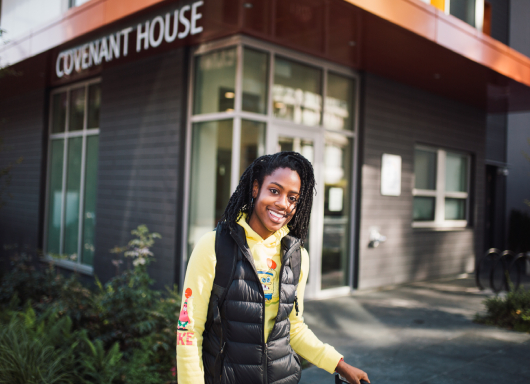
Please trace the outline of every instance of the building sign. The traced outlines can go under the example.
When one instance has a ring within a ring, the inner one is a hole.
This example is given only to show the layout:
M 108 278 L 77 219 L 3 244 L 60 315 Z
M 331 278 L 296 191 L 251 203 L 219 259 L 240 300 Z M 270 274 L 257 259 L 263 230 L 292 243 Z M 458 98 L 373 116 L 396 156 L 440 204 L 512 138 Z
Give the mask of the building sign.
M 397 155 L 387 154 L 382 154 L 381 179 L 381 194 L 388 196 L 400 196 L 401 192 L 401 170 L 402 160 L 401 156 Z
M 143 23 L 139 23 L 136 28 L 128 27 L 109 35 L 74 48 L 60 52 L 57 58 L 55 66 L 56 74 L 58 78 L 88 69 L 93 66 L 122 57 L 126 57 L 129 52 L 129 40 L 134 36 L 130 33 L 136 30 L 136 42 L 133 46 L 139 52 L 160 46 L 163 41 L 170 43 L 178 39 L 183 39 L 190 35 L 200 34 L 204 27 L 197 25 L 202 16 L 200 9 L 204 1 L 197 1 L 189 5 L 185 5 L 171 13 L 166 13 L 164 17 L 159 15 Z

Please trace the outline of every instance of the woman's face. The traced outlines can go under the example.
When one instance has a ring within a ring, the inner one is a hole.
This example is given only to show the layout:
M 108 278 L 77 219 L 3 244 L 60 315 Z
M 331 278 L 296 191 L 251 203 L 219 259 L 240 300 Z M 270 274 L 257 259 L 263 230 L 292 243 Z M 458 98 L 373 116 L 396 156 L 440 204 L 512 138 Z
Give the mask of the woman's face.
M 265 239 L 288 223 L 294 215 L 299 197 L 301 185 L 301 181 L 297 172 L 288 168 L 278 168 L 265 178 L 260 189 L 257 180 L 254 181 L 253 188 L 254 208 L 249 223 L 251 228 L 264 239 Z

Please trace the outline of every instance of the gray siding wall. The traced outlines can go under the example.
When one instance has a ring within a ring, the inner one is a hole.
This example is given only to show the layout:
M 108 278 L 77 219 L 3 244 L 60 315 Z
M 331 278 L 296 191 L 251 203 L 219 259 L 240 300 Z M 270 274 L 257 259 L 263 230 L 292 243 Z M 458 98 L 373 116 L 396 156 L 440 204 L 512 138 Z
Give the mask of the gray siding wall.
M 530 200 L 530 113 L 526 112 L 524 113 L 512 113 L 508 115 L 508 149 L 507 158 L 509 173 L 506 179 L 507 185 L 506 208 L 506 218 L 508 223 L 510 213 L 513 209 L 526 212 L 530 214 L 530 207 L 523 201 Z
M 488 114 L 486 122 L 486 159 L 494 162 L 505 163 L 506 161 L 507 121 L 507 114 L 503 113 L 504 114 Z
M 43 157 L 43 144 L 45 117 L 45 90 L 41 90 L 7 99 L 0 97 L 0 136 L 4 141 L 3 149 L 0 153 L 0 168 L 4 168 L 10 163 L 14 163 L 20 157 L 24 158 L 22 163 L 14 167 L 11 173 L 12 177 L 11 184 L 7 191 L 13 198 L 4 195 L 6 204 L 0 211 L 0 254 L 3 253 L 4 245 L 17 245 L 31 251 L 36 251 L 39 246 L 40 235 L 39 231 L 40 225 L 39 217 L 41 198 L 42 165 L 46 161 Z M 0 187 L 3 186 L 4 177 L 0 181 Z
M 510 28 L 509 45 L 514 49 L 529 57 L 530 57 L 530 1 L 526 0 L 510 0 Z
M 359 289 L 418 280 L 473 270 L 475 254 L 482 252 L 485 132 L 486 117 L 483 111 L 372 75 L 366 74 L 364 88 L 362 158 L 359 254 Z M 464 151 L 473 156 L 472 167 L 472 227 L 455 231 L 437 231 L 412 228 L 414 147 L 417 143 Z M 381 196 L 380 191 L 381 158 L 383 153 L 402 155 L 402 188 L 400 197 Z M 371 226 L 379 227 L 381 234 L 387 236 L 387 241 L 376 248 L 368 248 Z
M 487 0 L 491 5 L 492 10 L 491 31 L 491 36 L 497 40 L 507 45 L 508 45 L 509 41 L 509 31 L 510 9 L 510 2 L 515 0 Z
M 152 248 L 157 261 L 151 265 L 150 275 L 156 280 L 156 287 L 161 288 L 165 285 L 172 285 L 175 281 L 176 258 L 179 254 L 176 235 L 181 232 L 181 209 L 179 202 L 184 189 L 179 180 L 184 169 L 181 159 L 185 128 L 183 124 L 185 113 L 184 102 L 187 91 L 184 72 L 186 67 L 184 49 L 174 51 L 106 70 L 102 76 L 102 97 L 99 153 L 96 238 L 95 274 L 104 281 L 115 275 L 115 268 L 110 261 L 116 257 L 108 251 L 116 245 L 125 245 L 131 238 L 130 231 L 141 224 L 146 224 L 150 231 L 161 233 L 162 237 Z

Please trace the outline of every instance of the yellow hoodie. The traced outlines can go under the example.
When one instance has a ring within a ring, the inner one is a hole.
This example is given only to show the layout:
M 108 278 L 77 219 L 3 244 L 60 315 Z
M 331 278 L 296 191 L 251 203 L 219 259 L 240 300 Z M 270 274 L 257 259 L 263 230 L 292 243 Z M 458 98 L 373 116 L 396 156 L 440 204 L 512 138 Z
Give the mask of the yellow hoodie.
M 204 375 L 202 357 L 202 343 L 210 296 L 214 280 L 216 260 L 215 251 L 215 231 L 211 231 L 203 236 L 197 244 L 190 258 L 185 279 L 182 307 L 178 322 L 179 328 L 177 335 L 177 368 L 179 384 L 204 384 Z M 264 240 L 249 226 L 244 215 L 237 223 L 244 228 L 248 245 L 254 260 L 255 266 L 263 286 L 265 294 L 265 343 L 274 325 L 279 305 L 278 287 L 279 283 L 279 273 L 281 265 L 280 252 L 281 240 L 289 231 L 286 225 Z M 309 258 L 306 250 L 302 248 L 301 274 L 297 291 L 299 303 L 299 312 L 298 317 L 294 308 L 289 317 L 291 325 L 290 333 L 291 345 L 294 351 L 313 364 L 329 372 L 333 373 L 339 361 L 343 356 L 336 351 L 333 347 L 320 341 L 307 326 L 303 321 L 303 302 L 309 267 Z

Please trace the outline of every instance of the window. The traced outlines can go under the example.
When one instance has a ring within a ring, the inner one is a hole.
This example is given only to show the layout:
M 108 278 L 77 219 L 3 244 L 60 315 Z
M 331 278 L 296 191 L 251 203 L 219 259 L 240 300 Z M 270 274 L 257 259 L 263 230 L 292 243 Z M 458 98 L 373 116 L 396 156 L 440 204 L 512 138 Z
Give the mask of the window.
M 197 47 L 191 62 L 190 96 L 193 102 L 189 110 L 188 179 L 190 188 L 185 198 L 184 208 L 187 222 L 183 253 L 190 255 L 200 237 L 215 227 L 247 166 L 259 156 L 280 151 L 297 151 L 314 164 L 318 193 L 312 219 L 305 245 L 311 256 L 313 275 L 309 276 L 309 297 L 324 289 L 339 289 L 349 293 L 351 258 L 355 248 L 352 243 L 353 220 L 355 143 L 357 120 L 358 81 L 356 75 L 347 68 L 242 37 L 237 37 Z M 182 258 L 182 268 L 184 272 L 186 259 Z
M 449 13 L 454 16 L 467 23 L 473 26 L 476 26 L 475 20 L 476 8 L 475 0 L 450 0 L 449 9 Z
M 415 147 L 414 165 L 415 181 L 413 192 L 414 199 L 413 208 L 413 227 L 462 227 L 467 226 L 469 202 L 469 183 L 470 155 L 423 146 Z
M 69 8 L 71 8 L 79 6 L 89 1 L 90 0 L 69 0 Z
M 47 256 L 61 261 L 63 266 L 69 266 L 90 271 L 93 263 L 97 172 L 99 129 L 99 115 L 101 100 L 100 82 L 92 81 L 63 88 L 52 92 L 50 111 L 48 175 L 44 248 Z

